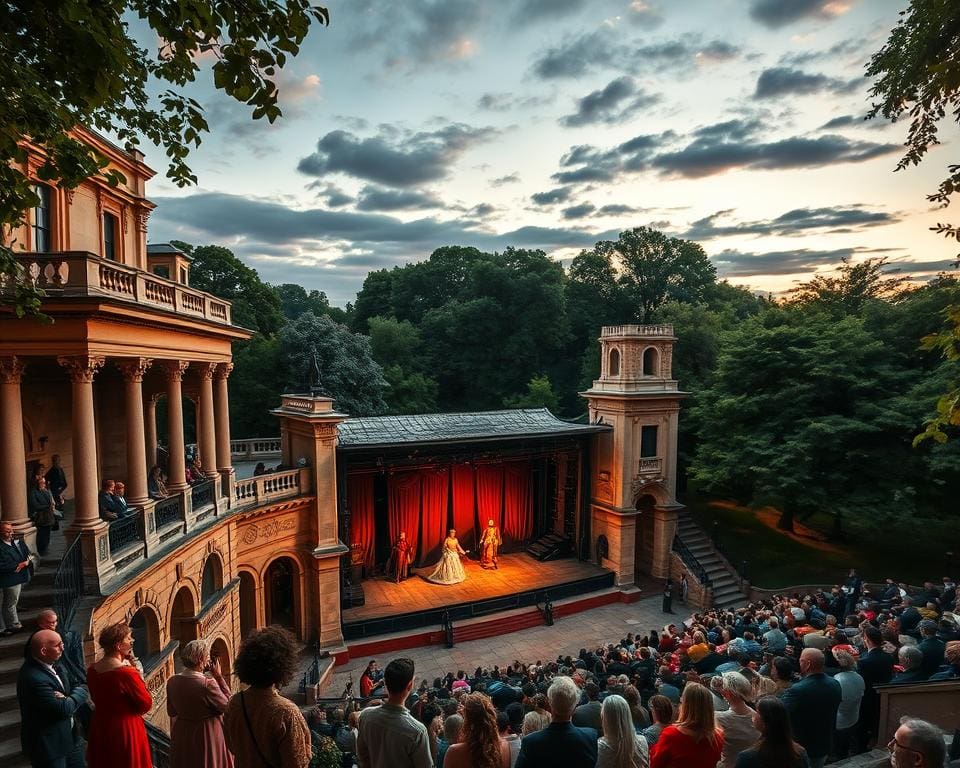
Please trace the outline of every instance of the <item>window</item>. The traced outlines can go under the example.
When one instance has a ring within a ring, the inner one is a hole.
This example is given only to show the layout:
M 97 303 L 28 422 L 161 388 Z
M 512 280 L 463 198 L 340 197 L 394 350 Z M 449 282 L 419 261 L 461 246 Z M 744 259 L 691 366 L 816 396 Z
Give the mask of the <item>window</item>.
M 210 555 L 206 561 L 202 572 L 201 585 L 201 604 L 205 606 L 216 594 L 223 587 L 222 571 L 219 559 L 216 555 Z
M 658 369 L 658 353 L 657 348 L 652 347 L 645 349 L 643 356 L 643 376 L 657 376 L 659 372 Z
M 38 252 L 49 251 L 51 247 L 51 192 L 49 186 L 39 184 L 34 186 L 33 191 L 39 198 L 39 203 L 33 210 L 33 216 L 31 228 L 33 250 Z
M 103 213 L 103 245 L 104 243 L 103 257 L 112 260 L 117 260 L 118 253 L 117 234 L 117 218 L 113 215 L 109 213 Z
M 164 278 L 169 279 L 170 273 L 169 266 L 165 265 L 155 265 L 152 270 L 155 275 Z
M 640 454 L 641 458 L 653 458 L 658 456 L 658 426 L 654 425 L 646 425 L 641 428 L 641 437 Z
M 620 354 L 617 348 L 613 348 L 610 353 L 608 370 L 611 377 L 616 377 L 620 375 Z

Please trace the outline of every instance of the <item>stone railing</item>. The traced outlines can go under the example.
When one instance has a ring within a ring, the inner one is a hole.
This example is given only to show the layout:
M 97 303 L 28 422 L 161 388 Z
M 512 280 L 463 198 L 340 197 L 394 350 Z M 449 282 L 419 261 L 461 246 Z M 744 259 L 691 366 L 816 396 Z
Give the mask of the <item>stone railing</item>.
M 638 336 L 647 336 L 670 337 L 674 336 L 674 329 L 672 325 L 647 325 L 625 324 L 626 325 L 606 326 L 602 327 L 601 332 L 601 337 Z
M 301 495 L 309 490 L 309 469 L 295 469 L 270 473 L 236 481 L 234 487 L 234 502 L 236 506 L 246 507 Z
M 231 325 L 231 307 L 230 303 L 209 294 L 124 264 L 104 259 L 90 252 L 70 251 L 47 253 L 20 253 L 16 258 L 25 271 L 25 276 L 31 285 L 42 290 L 51 298 L 88 298 L 107 297 L 158 308 L 224 325 Z M 0 287 L 4 293 L 10 288 L 0 281 Z
M 273 438 L 255 438 L 240 440 L 231 440 L 231 457 L 235 460 L 253 460 L 263 458 L 276 458 L 281 456 L 281 440 L 278 436 Z

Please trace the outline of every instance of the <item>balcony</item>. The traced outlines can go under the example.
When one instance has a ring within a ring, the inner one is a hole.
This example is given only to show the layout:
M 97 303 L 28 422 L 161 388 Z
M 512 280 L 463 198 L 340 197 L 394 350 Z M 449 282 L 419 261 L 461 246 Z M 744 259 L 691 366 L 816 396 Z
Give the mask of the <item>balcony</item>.
M 641 458 L 638 463 L 638 472 L 637 476 L 642 478 L 651 477 L 659 477 L 662 473 L 663 460 L 658 457 L 649 457 L 647 458 Z
M 230 303 L 209 294 L 139 269 L 102 258 L 89 252 L 69 251 L 70 252 L 22 253 L 16 257 L 24 269 L 26 278 L 33 287 L 43 290 L 49 298 L 107 298 L 150 307 L 222 325 L 232 325 Z M 4 285 L 3 292 L 10 290 Z
M 604 326 L 601 330 L 601 338 L 608 337 L 636 336 L 637 337 L 667 337 L 672 338 L 674 335 L 673 325 L 648 325 L 626 324 L 627 325 Z

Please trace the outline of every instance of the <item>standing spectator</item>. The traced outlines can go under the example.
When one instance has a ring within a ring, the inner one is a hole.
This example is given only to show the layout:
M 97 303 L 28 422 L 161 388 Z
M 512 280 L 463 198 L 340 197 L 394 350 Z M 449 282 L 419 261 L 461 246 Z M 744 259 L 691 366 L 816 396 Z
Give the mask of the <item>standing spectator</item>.
M 398 657 L 388 664 L 384 673 L 384 680 L 387 692 L 387 700 L 381 706 L 363 711 L 359 724 L 357 757 L 360 768 L 408 768 L 431 768 L 433 762 L 431 757 L 429 739 L 426 727 L 412 716 L 404 704 L 413 689 L 415 668 L 412 659 Z
M 841 687 L 842 698 L 837 714 L 833 754 L 839 761 L 849 756 L 854 741 L 861 703 L 865 690 L 865 683 L 856 669 L 856 661 L 853 654 L 855 650 L 850 646 L 835 646 L 832 651 L 840 670 L 834 677 Z
M 359 712 L 354 710 L 350 712 L 347 718 L 347 725 L 336 736 L 335 741 L 337 745 L 345 755 L 355 756 L 357 749 L 357 741 L 359 717 Z
M 662 612 L 672 614 L 673 584 L 672 579 L 668 577 L 664 586 L 662 604 Z
M 445 768 L 510 768 L 510 748 L 506 741 L 501 738 L 497 723 L 497 713 L 489 697 L 482 693 L 465 694 L 460 701 L 463 711 L 463 724 L 461 741 L 448 748 L 444 761 Z
M 801 653 L 800 664 L 802 679 L 780 696 L 789 713 L 791 722 L 797 741 L 806 751 L 812 768 L 822 768 L 831 749 L 833 732 L 836 724 L 837 713 L 842 699 L 841 684 L 824 673 L 824 656 L 821 650 L 808 648 Z
M 84 764 L 82 745 L 74 725 L 74 715 L 87 702 L 89 694 L 85 687 L 72 685 L 66 671 L 59 663 L 64 648 L 62 638 L 53 630 L 40 630 L 31 637 L 29 648 L 30 654 L 20 669 L 17 679 L 17 696 L 19 701 L 21 728 L 20 734 L 22 749 L 34 768 L 81 768 Z
M 725 737 L 720 768 L 733 768 L 740 753 L 755 744 L 761 734 L 753 724 L 754 711 L 746 704 L 752 694 L 752 685 L 740 672 L 727 672 L 722 675 L 722 687 L 721 694 L 730 707 L 726 711 L 716 712 L 716 722 Z
M 52 456 L 52 465 L 45 475 L 47 486 L 53 496 L 57 510 L 63 510 L 65 503 L 63 494 L 68 485 L 65 473 L 61 461 L 61 457 L 58 453 Z
M 22 625 L 19 620 L 17 609 L 22 586 L 30 581 L 33 562 L 33 558 L 22 538 L 15 540 L 13 524 L 6 522 L 0 522 L 0 588 L 2 588 L 2 606 L 0 606 L 0 635 L 7 636 L 12 635 L 22 630 Z
M 219 659 L 210 659 L 207 643 L 202 640 L 192 640 L 179 649 L 185 669 L 167 680 L 167 712 L 171 719 L 170 742 L 170 762 L 179 768 L 232 768 L 233 759 L 226 747 L 223 732 L 222 715 L 229 703 L 230 688 L 221 674 Z
M 224 716 L 224 735 L 227 746 L 233 754 L 237 768 L 261 768 L 272 765 L 284 768 L 307 768 L 312 755 L 310 731 L 298 707 L 290 700 L 280 695 L 279 690 L 291 681 L 297 670 L 299 648 L 296 640 L 290 632 L 278 626 L 269 626 L 248 635 L 242 642 L 234 664 L 235 671 L 240 681 L 250 687 L 231 698 Z
M 918 646 L 922 654 L 921 668 L 924 679 L 928 679 L 932 675 L 938 671 L 939 667 L 943 664 L 946 644 L 936 636 L 939 628 L 937 622 L 932 620 L 923 620 L 920 625 L 922 639 Z
M 689 682 L 682 693 L 678 723 L 665 727 L 651 750 L 651 768 L 715 768 L 722 755 L 724 740 L 722 732 L 716 727 L 713 697 L 707 688 L 697 683 Z
M 100 518 L 105 521 L 110 522 L 118 519 L 117 509 L 113 493 L 115 488 L 115 481 L 107 479 L 103 481 L 101 490 L 98 494 L 98 509 Z
M 519 753 L 524 715 L 524 705 L 518 702 L 512 702 L 507 708 L 505 713 L 507 717 L 509 726 L 509 730 L 508 734 L 505 738 L 510 749 L 511 768 L 515 766 Z
M 572 719 L 573 726 L 592 728 L 602 735 L 601 709 L 602 705 L 599 700 L 599 687 L 593 681 L 584 684 L 584 692 L 588 698 L 587 702 L 576 707 Z
M 460 742 L 463 724 L 463 717 L 459 714 L 453 714 L 446 717 L 443 723 L 443 734 L 438 740 L 438 753 L 436 763 L 436 768 L 443 768 L 445 755 L 450 746 Z
M 755 719 L 755 724 L 761 735 L 758 743 L 752 748 L 740 753 L 734 768 L 809 768 L 810 762 L 804 749 L 793 740 L 789 715 L 782 701 L 774 696 L 765 696 L 758 701 Z
M 649 768 L 648 746 L 644 737 L 636 733 L 628 703 L 623 697 L 615 694 L 604 699 L 602 706 L 603 735 L 598 742 L 598 751 L 597 768 Z
M 880 630 L 872 625 L 866 625 L 863 629 L 862 636 L 867 652 L 861 656 L 858 665 L 858 671 L 865 683 L 865 691 L 858 720 L 858 740 L 857 749 L 858 753 L 867 751 L 871 739 L 877 736 L 879 715 L 879 694 L 874 686 L 890 683 L 893 675 L 894 657 L 882 650 L 883 639 Z
M 913 768 L 942 768 L 946 760 L 946 751 L 943 736 L 937 727 L 925 721 L 911 718 L 904 718 L 887 747 L 891 755 L 891 764 L 898 766 L 909 766 Z
M 593 729 L 576 727 L 570 722 L 580 694 L 576 685 L 570 677 L 557 676 L 549 686 L 547 695 L 552 713 L 552 721 L 545 729 L 527 735 L 522 740 L 516 768 L 553 768 L 561 764 L 565 768 L 594 768 L 597 758 L 597 732 Z
M 648 705 L 653 723 L 642 732 L 642 734 L 650 748 L 657 742 L 662 731 L 672 723 L 674 710 L 672 701 L 665 696 L 657 694 L 653 696 L 649 699 Z
M 130 628 L 124 621 L 109 626 L 101 631 L 98 640 L 104 656 L 87 670 L 87 679 L 91 698 L 95 707 L 88 734 L 87 761 L 89 768 L 114 768 L 121 765 L 127 768 L 152 768 L 152 758 L 143 718 L 152 707 L 152 699 L 142 679 L 142 667 L 133 653 L 133 640 Z
M 851 568 L 847 579 L 842 587 L 842 591 L 845 597 L 845 615 L 856 613 L 856 607 L 862 594 L 863 582 L 858 575 L 856 569 Z M 811 763 L 816 762 L 811 759 Z
M 44 556 L 48 550 L 52 530 L 57 520 L 56 515 L 55 502 L 52 494 L 47 487 L 45 478 L 41 476 L 35 480 L 35 485 L 31 490 L 28 496 L 29 517 L 35 524 L 37 531 L 36 545 L 38 554 Z
M 686 573 L 682 573 L 679 588 L 679 599 L 682 604 L 686 606 L 689 592 L 689 585 Z

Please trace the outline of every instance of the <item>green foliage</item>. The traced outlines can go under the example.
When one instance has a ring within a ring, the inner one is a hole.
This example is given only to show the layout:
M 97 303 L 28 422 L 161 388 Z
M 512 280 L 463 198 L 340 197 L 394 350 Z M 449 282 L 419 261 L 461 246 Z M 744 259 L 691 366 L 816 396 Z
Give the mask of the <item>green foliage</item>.
M 947 321 L 943 329 L 924 338 L 923 343 L 924 349 L 941 351 L 944 360 L 942 376 L 946 391 L 942 390 L 936 405 L 936 414 L 925 422 L 925 430 L 915 438 L 915 445 L 930 438 L 941 444 L 956 435 L 960 426 L 960 304 L 954 304 L 943 311 Z
M 309 768 L 341 768 L 343 761 L 343 754 L 332 738 L 328 736 L 319 736 L 314 739 L 312 747 L 312 756 L 309 764 Z
M 191 148 L 197 147 L 208 128 L 201 105 L 177 90 L 196 80 L 203 64 L 202 54 L 213 54 L 211 70 L 215 87 L 250 108 L 253 119 L 265 118 L 272 123 L 280 116 L 276 76 L 289 57 L 295 56 L 313 23 L 328 24 L 327 11 L 304 0 L 249 0 L 240 6 L 230 0 L 100 0 L 96 2 L 41 2 L 13 0 L 0 5 L 0 150 L 0 225 L 15 225 L 36 202 L 27 179 L 15 165 L 25 160 L 25 150 L 17 144 L 25 137 L 45 148 L 47 158 L 39 170 L 40 178 L 71 189 L 85 179 L 103 172 L 107 161 L 66 132 L 79 125 L 95 128 L 134 148 L 144 139 L 165 148 L 168 159 L 167 176 L 181 187 L 197 181 L 187 163 Z M 153 52 L 138 43 L 130 33 L 129 17 L 134 15 L 149 26 L 157 46 Z M 36 311 L 39 296 L 21 281 L 14 297 L 18 311 Z M 0 245 L 0 273 L 17 278 L 8 243 Z M 116 185 L 118 176 L 107 174 L 107 180 Z
M 558 409 L 559 399 L 548 376 L 535 376 L 528 383 L 526 393 L 512 398 L 505 398 L 503 402 L 504 406 L 510 408 L 545 408 L 555 414 Z
M 284 390 L 286 375 L 279 339 L 257 335 L 247 342 L 235 344 L 233 357 L 234 369 L 229 380 L 231 434 L 238 438 L 269 437 L 278 433 L 278 423 L 276 417 L 269 413 L 269 409 L 280 406 L 279 396 Z
M 833 314 L 842 316 L 861 312 L 867 303 L 880 299 L 895 299 L 904 288 L 907 277 L 891 273 L 888 258 L 869 258 L 862 262 L 852 263 L 848 257 L 844 257 L 836 275 L 817 275 L 809 281 L 791 290 L 789 295 L 792 301 L 822 309 Z
M 385 396 L 386 404 L 386 413 L 393 414 L 414 414 L 435 412 L 438 390 L 437 382 L 423 373 L 416 372 L 410 373 L 401 366 L 397 365 L 389 365 L 384 370 L 384 376 L 389 388 Z
M 323 389 L 334 398 L 337 409 L 354 416 L 382 414 L 387 408 L 383 397 L 387 384 L 382 369 L 373 359 L 369 338 L 352 332 L 345 326 L 337 323 L 327 316 L 317 316 L 308 312 L 284 326 L 279 335 L 281 357 L 288 391 L 305 391 L 309 384 L 313 350 L 317 353 Z
M 410 321 L 398 321 L 394 318 L 373 317 L 368 320 L 371 349 L 374 360 L 384 368 L 384 375 L 390 387 L 386 395 L 387 412 L 393 414 L 427 413 L 435 411 L 438 391 L 437 382 L 426 374 L 423 365 L 422 343 L 419 331 Z

